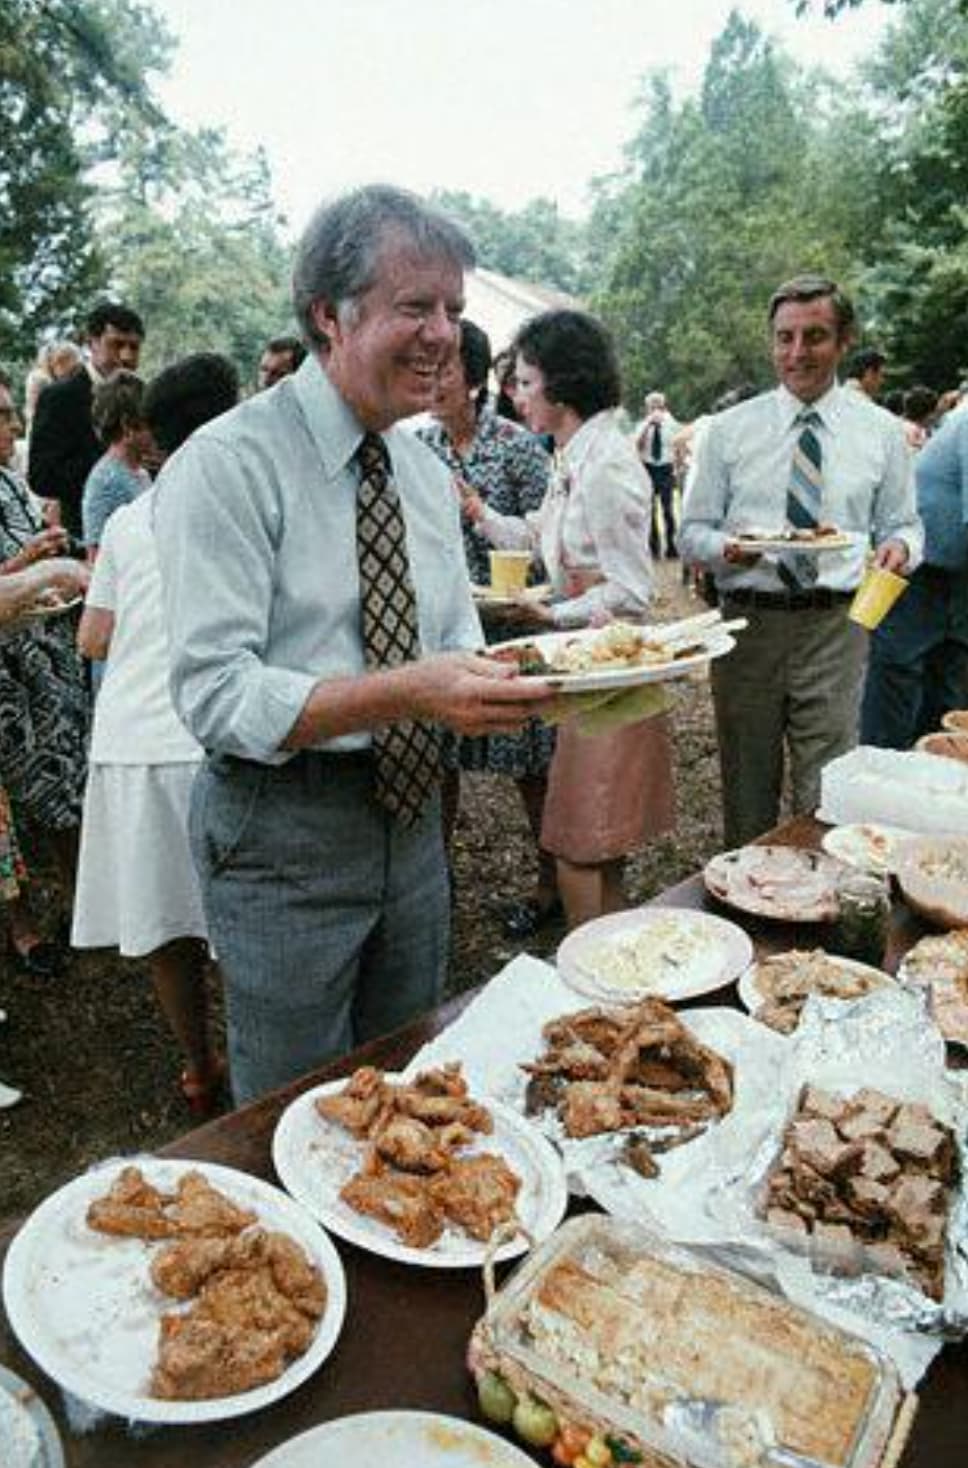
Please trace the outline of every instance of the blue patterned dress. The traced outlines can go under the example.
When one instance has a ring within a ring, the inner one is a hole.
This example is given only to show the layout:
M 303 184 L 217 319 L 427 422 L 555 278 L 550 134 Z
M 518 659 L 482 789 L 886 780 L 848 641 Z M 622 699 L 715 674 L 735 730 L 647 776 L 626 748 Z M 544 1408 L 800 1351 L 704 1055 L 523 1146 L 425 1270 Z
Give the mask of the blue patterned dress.
M 474 440 L 464 455 L 456 452 L 444 427 L 438 423 L 419 429 L 418 435 L 454 473 L 473 487 L 485 503 L 502 514 L 520 517 L 538 509 L 545 497 L 552 460 L 535 435 L 495 413 L 488 405 L 479 414 Z M 445 741 L 444 758 L 447 767 L 489 772 L 518 778 L 546 772 L 555 747 L 555 731 L 534 719 L 519 734 L 482 737 L 451 736 Z M 475 527 L 464 524 L 464 542 L 469 574 L 474 583 L 487 586 L 490 581 L 489 542 Z M 488 633 L 488 642 L 502 641 L 528 632 L 531 628 L 503 625 L 499 630 Z

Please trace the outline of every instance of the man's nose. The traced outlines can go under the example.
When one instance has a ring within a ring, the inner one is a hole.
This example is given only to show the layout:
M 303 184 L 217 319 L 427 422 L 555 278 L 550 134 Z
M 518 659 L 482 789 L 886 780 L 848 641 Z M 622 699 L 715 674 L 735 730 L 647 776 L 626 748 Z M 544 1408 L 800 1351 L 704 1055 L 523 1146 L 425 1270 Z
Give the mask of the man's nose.
M 423 334 L 435 341 L 447 345 L 456 345 L 459 334 L 459 323 L 454 320 L 443 303 L 439 303 L 425 316 L 422 327 Z

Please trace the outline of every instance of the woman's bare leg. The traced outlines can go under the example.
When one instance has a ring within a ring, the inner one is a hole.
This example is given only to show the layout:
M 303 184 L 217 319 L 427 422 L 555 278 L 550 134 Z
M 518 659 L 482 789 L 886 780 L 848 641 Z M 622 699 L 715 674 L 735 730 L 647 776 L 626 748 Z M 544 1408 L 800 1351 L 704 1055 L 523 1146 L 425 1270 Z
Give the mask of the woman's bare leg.
M 606 913 L 623 910 L 627 906 L 622 881 L 624 864 L 621 859 L 593 865 L 578 865 L 558 857 L 557 866 L 558 884 L 564 906 L 569 930 Z
M 538 871 L 535 900 L 542 910 L 549 908 L 553 905 L 558 895 L 557 865 L 554 857 L 541 846 L 540 839 L 543 813 L 547 789 L 547 775 L 543 773 L 523 776 L 515 781 L 537 849 Z
M 159 1004 L 184 1058 L 187 1072 L 199 1078 L 206 1078 L 212 1074 L 214 1062 L 209 1033 L 206 981 L 207 945 L 198 938 L 178 938 L 155 950 L 148 958 L 148 965 Z

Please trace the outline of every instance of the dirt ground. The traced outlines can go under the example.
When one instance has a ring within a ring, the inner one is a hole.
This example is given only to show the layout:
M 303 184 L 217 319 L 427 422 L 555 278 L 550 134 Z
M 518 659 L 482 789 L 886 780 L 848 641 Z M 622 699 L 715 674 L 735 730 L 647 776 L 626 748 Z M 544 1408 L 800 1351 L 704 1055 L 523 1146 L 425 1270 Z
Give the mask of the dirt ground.
M 0 1077 L 24 1090 L 24 1101 L 0 1114 L 0 1218 L 31 1208 L 56 1186 L 99 1159 L 157 1147 L 191 1127 L 191 1118 L 177 1090 L 178 1057 L 160 1018 L 146 976 L 140 965 L 104 951 L 75 954 L 67 973 L 53 981 L 13 973 L 8 959 L 0 956 L 0 1003 L 10 1017 L 0 1029 Z M 563 934 L 560 926 L 524 943 L 510 942 L 501 931 L 500 913 L 506 901 L 529 892 L 534 854 L 516 793 L 509 781 L 473 775 L 465 780 L 455 846 L 455 921 L 449 989 L 456 993 L 488 978 L 519 950 L 551 954 Z M 677 823 L 674 833 L 652 845 L 629 862 L 627 896 L 636 903 L 690 874 L 719 847 L 719 780 L 707 683 L 702 677 L 677 685 L 672 714 L 676 765 Z M 681 583 L 677 561 L 661 564 L 659 617 L 665 619 L 702 609 Z

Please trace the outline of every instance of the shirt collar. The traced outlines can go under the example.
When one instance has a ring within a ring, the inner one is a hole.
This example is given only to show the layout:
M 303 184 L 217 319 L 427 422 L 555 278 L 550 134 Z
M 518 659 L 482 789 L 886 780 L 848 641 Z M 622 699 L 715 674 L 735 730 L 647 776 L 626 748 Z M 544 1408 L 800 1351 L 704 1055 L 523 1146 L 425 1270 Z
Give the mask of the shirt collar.
M 364 435 L 365 429 L 330 379 L 318 357 L 310 352 L 295 374 L 286 379 L 295 394 L 324 467 L 327 478 L 334 479 L 349 466 Z
M 823 426 L 831 429 L 836 423 L 841 413 L 843 388 L 835 381 L 820 398 L 809 404 L 804 403 L 794 395 L 781 383 L 776 390 L 783 425 L 785 429 L 792 429 L 799 415 L 806 411 L 812 411 L 817 413 Z
M 571 471 L 578 469 L 592 449 L 601 431 L 613 418 L 614 410 L 605 408 L 584 421 L 560 451 L 561 462 Z

